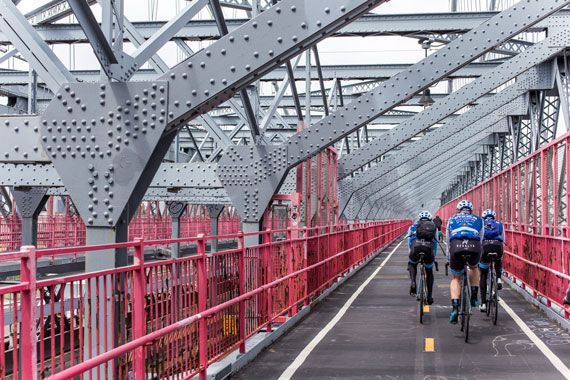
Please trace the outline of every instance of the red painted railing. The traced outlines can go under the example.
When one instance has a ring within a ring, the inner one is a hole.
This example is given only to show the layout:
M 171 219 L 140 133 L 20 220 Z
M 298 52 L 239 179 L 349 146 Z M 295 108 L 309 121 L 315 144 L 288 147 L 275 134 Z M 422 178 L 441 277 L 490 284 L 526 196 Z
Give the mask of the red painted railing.
M 47 248 L 86 245 L 86 231 L 84 223 L 79 216 L 67 216 L 60 213 L 55 215 L 40 215 L 38 219 L 38 248 Z M 129 226 L 129 239 L 133 240 L 136 236 L 142 236 L 146 239 L 156 240 L 161 239 L 167 239 L 171 237 L 172 223 L 169 215 L 155 216 L 138 215 L 134 218 Z M 18 250 L 21 244 L 21 221 L 15 214 L 7 218 L 0 217 L 0 252 Z M 201 233 L 206 234 L 211 234 L 211 221 L 208 215 L 189 215 L 185 214 L 180 218 L 180 236 L 186 237 L 195 236 Z M 234 234 L 240 230 L 240 220 L 238 216 L 231 216 L 226 214 L 221 216 L 218 222 L 219 235 Z
M 547 306 L 556 305 L 556 309 L 568 319 L 570 309 L 562 307 L 561 303 L 570 279 L 570 206 L 570 134 L 566 134 L 553 142 L 542 147 L 531 155 L 521 160 L 452 201 L 441 207 L 438 213 L 445 221 L 456 212 L 455 208 L 459 199 L 472 200 L 477 214 L 488 208 L 495 210 L 498 220 L 505 222 L 506 232 L 506 252 L 504 269 L 525 287 L 529 287 L 535 297 L 545 297 Z
M 387 221 L 299 230 L 285 230 L 286 240 L 272 241 L 275 231 L 244 235 L 238 234 L 215 237 L 234 243 L 234 248 L 208 253 L 206 243 L 214 238 L 204 236 L 171 240 L 147 241 L 140 239 L 133 242 L 111 245 L 37 250 L 33 247 L 24 247 L 18 252 L 6 253 L 0 256 L 0 263 L 21 262 L 21 279 L 15 283 L 0 288 L 0 326 L 4 326 L 4 345 L 0 345 L 0 379 L 15 378 L 33 379 L 35 374 L 52 379 L 87 378 L 139 379 L 158 378 L 189 378 L 197 374 L 204 380 L 207 366 L 236 349 L 245 352 L 245 340 L 262 329 L 271 330 L 272 322 L 293 314 L 349 270 L 359 264 L 406 231 L 410 221 Z M 40 280 L 36 281 L 36 267 L 39 262 L 57 257 L 104 254 L 107 250 L 122 249 L 132 252 L 134 263 L 126 267 Z M 144 250 L 181 242 L 196 248 L 197 254 L 182 258 L 145 262 Z M 261 244 L 244 248 L 244 238 L 250 239 L 257 235 Z

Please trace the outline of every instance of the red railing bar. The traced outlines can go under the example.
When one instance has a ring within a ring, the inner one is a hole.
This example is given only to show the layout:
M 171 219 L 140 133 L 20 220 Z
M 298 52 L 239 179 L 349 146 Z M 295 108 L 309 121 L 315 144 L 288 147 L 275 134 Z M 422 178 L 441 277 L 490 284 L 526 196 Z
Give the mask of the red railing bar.
M 525 263 L 549 272 L 562 279 L 569 280 L 570 282 L 570 275 L 565 274 L 548 267 L 545 266 L 531 261 L 524 258 L 516 255 L 511 252 L 507 251 L 504 252 L 504 253 L 521 261 L 525 262 Z
M 319 262 L 304 268 L 261 286 L 244 294 L 194 315 L 141 337 L 136 339 L 86 360 L 73 367 L 64 370 L 48 378 L 51 380 L 67 379 L 81 374 L 129 352 L 151 343 L 164 336 L 174 332 L 195 322 L 209 317 L 223 310 L 247 300 L 262 292 L 266 292 L 283 282 L 307 272 L 333 260 L 379 239 L 384 236 L 388 235 L 406 228 L 407 226 L 396 227 L 393 231 L 387 232 L 336 254 Z M 204 369 L 203 357 L 200 362 L 201 369 Z M 206 339 L 206 335 L 201 335 L 201 339 Z M 402 221 L 396 221 L 393 223 L 404 222 Z M 255 246 L 251 248 L 259 248 L 259 246 Z

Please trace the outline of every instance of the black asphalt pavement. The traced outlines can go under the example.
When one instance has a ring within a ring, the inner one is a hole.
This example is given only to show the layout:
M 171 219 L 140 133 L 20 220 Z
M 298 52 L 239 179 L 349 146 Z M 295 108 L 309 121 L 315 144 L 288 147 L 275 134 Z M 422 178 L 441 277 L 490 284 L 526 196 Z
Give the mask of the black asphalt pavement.
M 308 356 L 292 378 L 297 379 L 502 379 L 565 379 L 562 375 L 506 312 L 500 306 L 498 326 L 494 326 L 485 315 L 475 310 L 472 318 L 470 343 L 465 343 L 459 327 L 448 324 L 450 310 L 449 281 L 444 275 L 442 258 L 440 271 L 436 272 L 435 301 L 422 326 L 419 322 L 417 301 L 408 295 L 409 283 L 407 269 L 407 246 L 404 242 L 372 280 L 340 320 Z M 277 379 L 322 328 L 330 321 L 356 290 L 379 266 L 396 245 L 394 243 L 321 303 L 299 324 L 260 355 L 240 372 L 232 375 L 232 379 Z M 506 286 L 499 295 L 527 325 L 566 366 L 570 366 L 570 334 L 550 320 L 538 309 L 528 303 L 512 289 Z M 425 352 L 425 338 L 434 338 L 434 352 Z

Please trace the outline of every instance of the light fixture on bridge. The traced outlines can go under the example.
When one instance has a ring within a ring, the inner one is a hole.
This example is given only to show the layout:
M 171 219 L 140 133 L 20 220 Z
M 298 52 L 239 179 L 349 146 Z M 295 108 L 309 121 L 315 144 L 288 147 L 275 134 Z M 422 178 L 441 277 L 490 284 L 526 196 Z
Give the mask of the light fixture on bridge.
M 423 93 L 421 99 L 420 97 L 419 104 L 421 105 L 425 108 L 430 107 L 435 102 L 433 98 L 431 97 L 431 93 L 430 89 L 425 89 Z
M 422 96 L 419 101 L 419 104 L 423 106 L 425 108 L 429 107 L 436 102 L 434 100 L 431 96 L 431 92 L 429 88 L 428 88 L 423 91 L 423 92 Z M 432 41 L 428 39 L 421 39 L 421 40 L 417 42 L 420 44 L 425 53 L 425 57 L 427 58 L 428 53 L 427 53 L 431 46 Z

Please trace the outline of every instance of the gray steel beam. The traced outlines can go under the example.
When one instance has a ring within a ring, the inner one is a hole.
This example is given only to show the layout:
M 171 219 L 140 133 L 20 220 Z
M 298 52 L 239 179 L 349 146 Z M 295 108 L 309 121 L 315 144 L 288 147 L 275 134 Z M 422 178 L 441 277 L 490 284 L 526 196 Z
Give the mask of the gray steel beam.
M 352 218 L 362 217 L 367 211 L 375 207 L 379 204 L 393 204 L 397 201 L 406 200 L 410 192 L 414 191 L 418 184 L 424 184 L 428 183 L 432 184 L 441 182 L 448 177 L 454 177 L 459 167 L 463 167 L 469 159 L 475 152 L 481 144 L 489 144 L 488 135 L 504 129 L 504 125 L 492 125 L 473 134 L 459 142 L 455 141 L 441 144 L 437 150 L 442 151 L 445 145 L 448 149 L 442 154 L 436 154 L 436 149 L 427 153 L 432 159 L 429 163 L 411 170 L 383 188 L 378 196 L 364 200 L 362 204 L 352 204 L 347 210 L 346 215 Z M 449 159 L 454 154 L 458 155 L 452 160 Z M 445 170 L 441 169 L 445 166 Z
M 456 176 L 459 169 L 467 164 L 472 156 L 477 150 L 479 144 L 491 144 L 486 138 L 493 133 L 504 130 L 505 126 L 497 125 L 493 125 L 472 135 L 459 142 L 455 141 L 445 145 L 450 148 L 442 154 L 438 154 L 435 149 L 425 153 L 430 155 L 434 159 L 429 164 L 415 169 L 403 176 L 395 183 L 391 184 L 383 189 L 381 195 L 366 200 L 363 207 L 355 207 L 359 210 L 351 210 L 356 218 L 371 207 L 374 207 L 380 203 L 386 203 L 393 204 L 397 201 L 406 201 L 410 194 L 414 194 L 418 186 L 432 187 L 436 185 L 446 185 L 448 181 Z M 441 153 L 443 146 L 437 148 Z M 445 166 L 445 170 L 441 169 Z M 452 157 L 456 159 L 451 160 Z M 502 120 L 504 122 L 504 116 Z
M 566 37 L 566 31 L 550 36 L 502 64 L 492 72 L 485 75 L 464 86 L 441 101 L 435 103 L 424 111 L 404 122 L 385 135 L 383 139 L 375 140 L 350 154 L 343 157 L 339 160 L 339 179 L 345 178 L 369 162 L 379 157 L 431 126 L 442 120 L 448 115 L 477 100 L 481 95 L 489 92 L 533 66 L 545 61 L 562 51 L 570 42 L 570 38 Z
M 361 17 L 332 35 L 345 37 L 350 36 L 403 36 L 416 35 L 420 33 L 436 33 L 441 34 L 466 32 L 476 27 L 499 12 L 467 12 L 465 13 L 372 14 Z M 30 13 L 25 16 L 35 27 L 43 40 L 50 44 L 75 43 L 87 42 L 86 38 L 79 25 L 65 23 L 47 24 L 65 17 L 71 13 L 66 0 L 55 0 L 59 3 L 65 7 L 47 11 L 43 16 L 36 16 Z M 215 20 L 191 20 L 176 33 L 174 37 L 192 41 L 210 40 L 220 37 Z M 150 38 L 164 25 L 166 21 L 138 21 L 133 23 L 139 33 L 146 39 Z M 249 19 L 228 19 L 227 23 L 230 33 L 245 23 Z M 542 21 L 528 31 L 542 31 L 547 27 Z M 10 42 L 5 34 L 0 33 L 0 44 L 6 44 Z M 568 10 L 563 10 L 558 13 L 562 15 L 570 13 Z M 89 4 L 94 4 L 96 0 L 88 0 Z
M 501 116 L 495 113 L 491 114 L 494 110 L 513 101 L 530 90 L 537 89 L 552 89 L 554 81 L 552 63 L 550 62 L 534 68 L 525 74 L 514 84 L 458 117 L 451 123 L 434 130 L 419 140 L 407 145 L 396 154 L 384 160 L 374 167 L 362 173 L 358 173 L 352 178 L 344 179 L 342 188 L 348 191 L 340 193 L 341 203 L 341 210 L 354 196 L 358 199 L 365 198 L 373 194 L 378 194 L 380 183 L 375 181 L 385 178 L 388 173 L 395 171 L 394 175 L 405 173 L 409 168 L 408 162 L 414 162 L 413 168 L 429 162 L 429 157 L 422 153 L 443 141 L 450 140 L 457 140 L 457 136 L 462 136 L 478 129 L 470 127 L 475 123 L 485 125 L 496 122 L 496 118 Z M 513 109 L 512 104 L 507 110 Z
M 0 0 L 0 28 L 20 53 L 28 62 L 52 91 L 56 91 L 63 83 L 76 81 L 75 79 L 63 64 L 20 12 L 11 0 Z
M 72 11 L 69 2 L 66 0 L 52 0 L 28 13 L 25 14 L 26 19 L 33 25 L 48 24 L 62 19 L 72 14 Z M 98 0 L 86 0 L 87 5 L 94 5 Z M 69 41 L 71 44 L 73 41 Z
M 109 229 L 128 222 L 151 182 L 178 129 L 183 128 L 189 120 L 203 114 L 232 97 L 240 90 L 297 54 L 300 48 L 310 47 L 383 1 L 379 0 L 358 1 L 330 0 L 325 4 L 307 0 L 285 0 L 259 15 L 238 29 L 180 63 L 156 81 L 150 82 L 93 84 L 85 83 L 64 85 L 42 117 L 40 129 L 50 140 L 42 142 L 87 226 Z
M 248 125 L 255 142 L 260 136 L 260 130 L 258 124 L 257 117 L 254 111 L 246 88 L 240 89 L 240 96 L 246 116 Z M 221 36 L 224 36 L 228 34 L 228 28 L 223 13 L 219 0 L 209 0 L 209 4 Z
M 290 138 L 284 146 L 230 147 L 219 163 L 218 174 L 243 220 L 252 221 L 259 221 L 272 196 L 285 177 L 289 169 L 317 154 L 345 136 L 355 131 L 379 115 L 393 108 L 474 60 L 567 5 L 570 1 L 543 0 L 539 2 L 532 0 L 525 0 L 508 9 L 467 33 L 411 67 L 389 79 L 370 93 L 362 95 L 358 100 L 340 109 Z
M 208 0 L 195 0 L 190 3 L 176 16 L 165 24 L 133 52 L 132 57 L 132 64 L 126 73 L 129 77 L 148 60 L 171 39 L 176 35 L 176 32 L 189 22 L 202 8 L 208 4 Z
M 344 80 L 385 80 L 401 72 L 409 69 L 411 65 L 407 64 L 386 64 L 360 65 L 322 65 L 323 79 L 328 81 L 338 78 Z M 479 62 L 467 65 L 459 70 L 448 75 L 449 78 L 473 78 L 478 77 L 493 70 L 503 62 Z M 27 84 L 27 71 L 22 71 L 4 70 L 0 69 L 0 83 L 5 84 Z M 71 74 L 81 82 L 99 82 L 100 78 L 100 74 L 98 70 L 72 70 Z M 258 80 L 271 82 L 281 80 L 286 73 L 286 68 L 280 67 L 259 76 Z M 144 69 L 135 72 L 130 80 L 137 81 L 148 81 L 157 80 L 158 76 L 154 70 Z M 304 78 L 305 66 L 298 66 L 294 71 L 295 78 Z M 311 80 L 318 80 L 317 72 L 312 73 Z M 45 80 L 39 80 L 39 84 L 45 84 Z
M 85 0 L 68 0 L 69 5 L 78 21 L 92 47 L 95 54 L 107 76 L 116 79 L 120 79 L 120 76 L 113 75 L 114 71 L 111 65 L 119 63 L 119 62 L 112 47 L 100 27 L 88 4 Z M 120 57 L 122 64 L 123 58 Z

